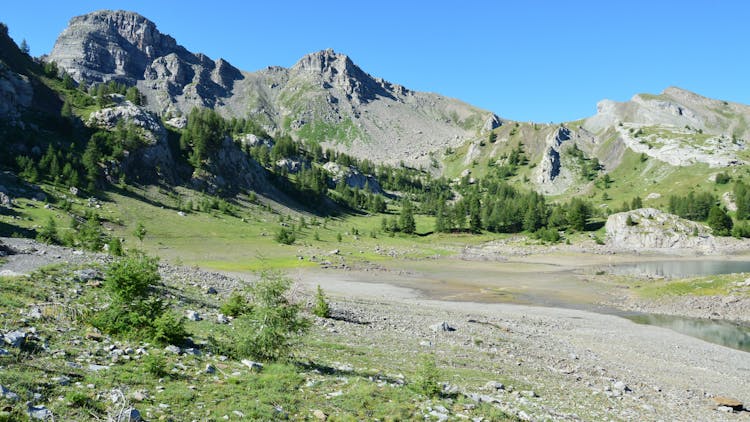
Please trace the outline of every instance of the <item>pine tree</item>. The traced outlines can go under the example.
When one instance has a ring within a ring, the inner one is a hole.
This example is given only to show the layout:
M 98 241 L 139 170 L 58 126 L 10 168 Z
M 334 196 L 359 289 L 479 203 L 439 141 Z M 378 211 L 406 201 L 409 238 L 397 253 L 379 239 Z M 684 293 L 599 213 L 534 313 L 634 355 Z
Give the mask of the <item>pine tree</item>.
M 416 225 L 413 213 L 413 208 L 412 204 L 408 199 L 404 199 L 399 216 L 398 224 L 398 228 L 403 232 L 409 234 L 413 234 L 416 229 Z
M 26 39 L 22 39 L 21 43 L 19 47 L 20 49 L 23 53 L 28 55 L 30 52 L 30 47 Z
M 722 207 L 715 205 L 710 209 L 707 223 L 716 236 L 726 236 L 730 235 L 733 225 L 732 220 Z

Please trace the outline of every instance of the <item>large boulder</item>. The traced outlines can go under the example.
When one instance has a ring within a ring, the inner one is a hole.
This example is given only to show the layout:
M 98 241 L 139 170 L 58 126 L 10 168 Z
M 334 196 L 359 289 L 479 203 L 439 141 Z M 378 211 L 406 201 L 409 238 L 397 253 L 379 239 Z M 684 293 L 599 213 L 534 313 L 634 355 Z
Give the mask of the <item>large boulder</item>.
M 365 189 L 367 188 L 374 193 L 382 193 L 381 187 L 378 181 L 373 176 L 364 174 L 354 168 L 347 166 L 343 166 L 333 162 L 328 162 L 323 167 L 327 172 L 331 174 L 332 179 L 335 184 L 343 183 L 352 188 Z
M 607 245 L 617 250 L 641 251 L 690 249 L 695 251 L 710 252 L 716 250 L 716 243 L 709 228 L 699 223 L 683 219 L 675 215 L 666 213 L 652 208 L 643 208 L 635 210 L 614 214 L 609 217 L 605 225 Z

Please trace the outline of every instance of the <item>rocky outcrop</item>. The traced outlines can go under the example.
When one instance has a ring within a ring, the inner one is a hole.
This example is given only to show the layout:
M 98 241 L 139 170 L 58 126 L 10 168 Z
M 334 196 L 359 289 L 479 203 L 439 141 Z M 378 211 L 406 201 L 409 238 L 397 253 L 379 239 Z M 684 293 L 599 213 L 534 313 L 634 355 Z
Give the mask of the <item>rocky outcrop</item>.
M 614 250 L 632 251 L 639 252 L 656 250 L 677 252 L 686 249 L 703 252 L 711 252 L 716 250 L 716 242 L 709 228 L 699 223 L 683 219 L 675 215 L 670 214 L 651 208 L 643 208 L 636 210 L 614 214 L 609 217 L 605 225 L 607 245 Z
M 252 190 L 261 194 L 276 193 L 276 191 L 268 182 L 266 170 L 248 156 L 230 137 L 226 137 L 217 151 L 213 153 L 207 163 L 206 168 L 195 170 L 190 181 L 191 186 L 195 189 L 205 191 L 211 194 L 235 194 L 243 190 Z
M 178 180 L 175 161 L 168 144 L 167 134 L 159 119 L 142 107 L 136 106 L 128 101 L 123 101 L 118 105 L 92 113 L 87 123 L 88 125 L 112 130 L 121 122 L 134 125 L 141 129 L 139 133 L 143 145 L 139 148 L 125 152 L 125 156 L 119 165 L 130 180 L 142 182 L 152 182 L 163 180 L 173 183 Z
M 21 113 L 24 109 L 31 106 L 33 97 L 33 89 L 27 77 L 14 72 L 0 60 L 0 119 L 8 121 L 12 124 L 18 124 Z
M 571 133 L 570 129 L 561 126 L 547 137 L 546 148 L 538 167 L 536 182 L 543 192 L 549 194 L 562 192 L 567 188 L 571 181 L 571 173 L 569 169 L 563 167 L 561 158 L 562 144 L 571 139 Z
M 105 11 L 74 17 L 58 38 L 48 59 L 55 62 L 76 80 L 92 83 L 116 80 L 131 85 L 138 85 L 153 110 L 161 113 L 172 110 L 188 111 L 195 106 L 212 107 L 230 95 L 235 82 L 243 77 L 241 72 L 222 59 L 214 61 L 202 54 L 194 54 L 178 44 L 172 37 L 161 33 L 153 22 L 136 13 L 124 11 Z
M 742 163 L 737 153 L 746 149 L 746 140 L 750 135 L 750 106 L 707 98 L 676 87 L 669 87 L 659 95 L 637 94 L 628 102 L 601 101 L 597 106 L 597 114 L 585 120 L 584 127 L 595 133 L 612 132 L 633 151 L 644 154 L 674 166 L 688 166 L 700 163 L 719 168 Z
M 374 193 L 383 193 L 382 189 L 378 181 L 373 176 L 363 174 L 357 169 L 347 166 L 342 166 L 333 162 L 328 162 L 323 167 L 326 171 L 330 173 L 334 184 L 343 183 L 352 188 L 366 189 Z

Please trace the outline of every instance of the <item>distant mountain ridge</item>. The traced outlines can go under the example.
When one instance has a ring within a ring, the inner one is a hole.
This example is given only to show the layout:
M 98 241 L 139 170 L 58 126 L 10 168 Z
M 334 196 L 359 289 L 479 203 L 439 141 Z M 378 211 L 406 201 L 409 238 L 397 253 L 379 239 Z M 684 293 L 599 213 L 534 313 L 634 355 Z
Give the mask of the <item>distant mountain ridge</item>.
M 707 98 L 673 86 L 658 94 L 638 94 L 627 102 L 599 101 L 596 115 L 581 120 L 553 125 L 510 121 L 457 100 L 430 93 L 418 92 L 367 74 L 347 56 L 329 49 L 309 54 L 289 68 L 273 66 L 252 73 L 239 70 L 226 61 L 188 51 L 169 36 L 160 33 L 153 22 L 131 11 L 100 11 L 73 18 L 58 39 L 48 58 L 79 80 L 91 83 L 113 79 L 136 85 L 147 99 L 147 108 L 163 116 L 185 114 L 195 106 L 214 108 L 226 117 L 250 117 L 271 133 L 288 133 L 299 141 L 317 143 L 378 163 L 420 165 L 434 173 L 457 179 L 469 174 L 479 176 L 507 165 L 515 150 L 524 152 L 526 169 L 512 172 L 518 181 L 548 195 L 563 195 L 589 191 L 596 178 L 616 171 L 631 152 L 654 162 L 639 172 L 652 172 L 655 184 L 676 170 L 656 170 L 655 164 L 675 167 L 707 166 L 707 174 L 721 168 L 743 165 L 749 160 L 746 140 L 750 138 L 750 106 Z
M 501 120 L 492 113 L 437 94 L 415 92 L 367 74 L 346 55 L 327 50 L 306 55 L 290 68 L 272 67 L 256 72 L 242 72 L 223 59 L 213 60 L 202 54 L 191 53 L 172 38 L 159 32 L 154 23 L 136 13 L 123 11 L 99 11 L 71 19 L 68 27 L 62 32 L 48 57 L 80 82 L 92 83 L 115 80 L 137 85 L 148 101 L 148 108 L 160 114 L 185 114 L 196 106 L 213 108 L 228 117 L 252 117 L 264 125 L 269 132 L 284 131 L 301 140 L 311 141 L 336 148 L 346 147 L 348 153 L 377 161 L 427 164 L 433 161 L 430 155 L 441 152 L 447 147 L 455 147 L 479 136 L 484 128 L 493 129 Z

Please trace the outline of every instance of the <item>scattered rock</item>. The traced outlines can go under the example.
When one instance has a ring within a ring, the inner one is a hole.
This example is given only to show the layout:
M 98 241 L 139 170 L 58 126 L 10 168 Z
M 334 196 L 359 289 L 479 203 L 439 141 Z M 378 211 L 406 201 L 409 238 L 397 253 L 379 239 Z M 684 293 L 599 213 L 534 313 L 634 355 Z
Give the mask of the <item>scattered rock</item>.
M 443 322 L 433 325 L 430 328 L 435 332 L 451 332 L 456 331 L 456 328 L 455 328 L 448 323 L 444 321 Z
M 437 410 L 432 410 L 427 414 L 433 418 L 437 419 L 437 421 L 442 422 L 447 421 L 449 417 L 449 415 L 445 413 L 438 412 Z
M 31 419 L 45 420 L 53 418 L 53 413 L 43 405 L 34 406 L 29 404 L 27 411 L 28 414 Z
M 739 401 L 735 399 L 721 396 L 716 396 L 711 399 L 720 407 L 726 407 L 730 408 L 734 411 L 743 411 L 743 404 Z
M 209 287 L 206 291 L 207 294 L 214 295 L 218 294 L 218 291 L 213 287 Z
M 88 268 L 90 269 L 84 269 L 78 270 L 74 272 L 74 280 L 80 282 L 86 282 L 97 279 L 101 278 L 101 276 L 97 270 Z
M 618 382 L 613 383 L 612 388 L 615 391 L 625 392 L 629 392 L 632 391 L 625 383 L 621 381 L 616 381 Z
M 26 333 L 22 331 L 17 330 L 8 333 L 4 335 L 4 339 L 5 343 L 15 348 L 20 348 L 24 344 L 26 337 Z
M 138 422 L 142 421 L 142 417 L 140 412 L 136 409 L 131 407 L 123 410 L 117 414 L 115 420 L 118 422 Z
M 186 313 L 187 318 L 191 321 L 199 321 L 202 319 L 197 311 L 190 310 L 187 310 Z
M 109 369 L 109 366 L 105 365 L 93 364 L 89 364 L 88 366 L 88 370 L 93 372 L 97 372 L 107 370 Z
M 263 366 L 263 364 L 249 360 L 245 359 L 244 359 L 240 361 L 242 362 L 241 363 L 246 366 L 252 370 L 256 370 L 257 369 L 258 371 L 262 370 Z
M 5 398 L 9 400 L 14 401 L 19 399 L 19 396 L 5 387 L 1 385 L 0 386 L 0 396 L 1 398 Z
M 52 381 L 56 382 L 58 385 L 62 386 L 66 386 L 70 384 L 71 380 L 70 378 L 64 375 L 60 375 L 62 376 L 54 377 L 53 376 Z
M 496 381 L 490 381 L 486 383 L 485 388 L 485 389 L 494 390 L 504 390 L 505 388 L 504 384 L 500 382 Z
M 180 355 L 181 351 L 180 347 L 173 345 L 168 345 L 170 346 L 166 346 L 164 350 L 167 352 Z
M 202 354 L 201 353 L 200 349 L 194 348 L 187 348 L 182 350 L 185 355 L 199 356 Z
M 326 421 L 328 417 L 324 412 L 318 409 L 317 409 L 313 411 L 313 416 L 318 420 L 322 421 Z
M 223 314 L 219 313 L 218 315 L 217 313 L 217 323 L 221 324 L 225 324 L 229 323 L 229 321 L 228 317 Z
M 43 318 L 43 314 L 41 308 L 37 307 L 32 307 L 27 313 L 27 317 L 34 319 L 39 319 Z
M 216 367 L 210 364 L 206 364 L 204 371 L 207 374 L 214 374 L 216 371 Z
M 1 348 L 0 349 L 0 357 L 9 356 L 11 355 L 9 351 L 5 349 Z

